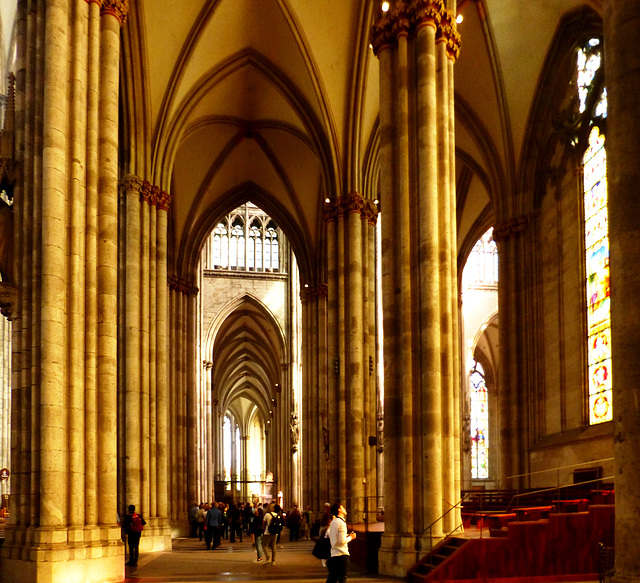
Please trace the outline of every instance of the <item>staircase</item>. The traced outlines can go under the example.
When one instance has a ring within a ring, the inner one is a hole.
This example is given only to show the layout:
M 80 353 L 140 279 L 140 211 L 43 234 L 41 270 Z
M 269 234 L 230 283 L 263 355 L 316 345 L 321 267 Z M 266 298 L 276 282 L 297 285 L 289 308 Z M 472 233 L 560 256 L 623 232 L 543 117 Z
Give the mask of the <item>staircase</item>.
M 614 544 L 614 517 L 615 509 L 613 505 L 591 505 L 587 511 L 552 513 L 548 517 L 537 520 L 511 521 L 504 528 L 506 536 L 481 538 L 465 538 L 458 536 L 446 539 L 443 544 L 435 548 L 432 557 L 426 556 L 409 571 L 407 579 L 411 582 L 437 582 L 474 583 L 481 579 L 484 583 L 509 583 L 527 581 L 541 583 L 564 581 L 589 581 L 598 579 L 598 572 L 602 570 L 599 561 L 601 543 L 608 547 Z
M 422 558 L 408 573 L 408 581 L 411 583 L 421 583 L 427 581 L 430 574 L 439 566 L 452 557 L 464 545 L 469 542 L 469 539 L 454 536 L 450 536 L 436 546 L 433 552 Z

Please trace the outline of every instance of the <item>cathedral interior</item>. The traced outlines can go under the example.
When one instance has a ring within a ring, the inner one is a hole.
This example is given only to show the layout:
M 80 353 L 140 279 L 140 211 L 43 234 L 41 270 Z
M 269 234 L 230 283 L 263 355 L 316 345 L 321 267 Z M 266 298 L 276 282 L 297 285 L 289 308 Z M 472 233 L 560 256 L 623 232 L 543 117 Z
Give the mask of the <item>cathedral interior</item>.
M 220 500 L 278 502 L 322 511 L 325 502 L 343 501 L 354 524 L 384 520 L 378 571 L 402 578 L 431 545 L 460 527 L 464 492 L 567 486 L 585 471 L 615 488 L 616 578 L 639 581 L 640 408 L 634 362 L 640 365 L 639 298 L 640 207 L 636 201 L 640 170 L 640 0 L 340 0 L 1 0 L 0 77 L 2 132 L 0 139 L 0 490 L 7 527 L 0 582 L 123 582 L 124 552 L 118 519 L 134 503 L 147 519 L 142 551 L 163 551 L 188 528 L 187 513 L 193 503 Z

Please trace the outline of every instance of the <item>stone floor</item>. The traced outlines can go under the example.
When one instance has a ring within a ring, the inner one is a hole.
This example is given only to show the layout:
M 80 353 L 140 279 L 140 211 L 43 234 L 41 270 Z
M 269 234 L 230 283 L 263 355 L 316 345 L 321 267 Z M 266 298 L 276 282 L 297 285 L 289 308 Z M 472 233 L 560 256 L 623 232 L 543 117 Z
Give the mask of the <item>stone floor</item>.
M 127 583 L 183 583 L 234 582 L 238 583 L 258 581 L 269 582 L 280 582 L 315 583 L 325 581 L 327 574 L 320 561 L 311 554 L 314 542 L 306 541 L 291 542 L 285 540 L 278 546 L 275 565 L 256 564 L 252 562 L 257 557 L 249 538 L 245 538 L 243 543 L 223 541 L 222 546 L 215 550 L 206 550 L 204 543 L 192 538 L 182 538 L 173 540 L 173 550 L 154 553 L 141 553 L 137 568 L 126 567 Z M 358 583 L 374 581 L 378 583 L 398 583 L 401 579 L 378 576 L 374 573 L 368 573 L 352 563 L 349 573 L 349 583 Z

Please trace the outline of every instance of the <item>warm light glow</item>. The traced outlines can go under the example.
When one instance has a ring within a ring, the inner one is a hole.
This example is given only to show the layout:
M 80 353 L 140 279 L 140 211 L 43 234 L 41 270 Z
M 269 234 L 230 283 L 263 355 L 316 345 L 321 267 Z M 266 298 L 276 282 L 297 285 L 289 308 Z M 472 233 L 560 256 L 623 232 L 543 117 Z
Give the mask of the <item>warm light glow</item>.
M 325 198 L 325 203 L 329 203 L 331 202 L 330 198 L 326 197 L 328 198 Z
M 382 3 L 382 10 L 383 12 L 387 12 L 389 10 L 390 6 L 389 2 L 387 1 L 386 1 Z
M 462 14 L 458 14 L 456 18 L 456 20 L 457 24 L 461 24 L 463 22 L 464 18 Z

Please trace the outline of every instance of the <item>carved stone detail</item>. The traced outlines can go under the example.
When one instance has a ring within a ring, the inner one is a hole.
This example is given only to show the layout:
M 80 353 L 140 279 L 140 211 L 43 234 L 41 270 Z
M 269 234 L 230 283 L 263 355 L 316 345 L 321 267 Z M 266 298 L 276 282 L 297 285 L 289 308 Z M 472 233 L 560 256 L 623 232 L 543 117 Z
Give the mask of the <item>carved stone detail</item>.
M 199 292 L 199 288 L 194 284 L 185 280 L 181 279 L 173 275 L 168 276 L 168 281 L 169 287 L 171 291 L 175 291 L 191 296 L 197 296 Z
M 450 10 L 446 9 L 443 0 L 407 0 L 409 1 L 396 4 L 372 26 L 371 43 L 376 56 L 384 46 L 394 46 L 400 36 L 412 36 L 418 28 L 426 25 L 433 26 L 436 30 L 437 39 L 442 42 L 446 42 L 449 57 L 455 60 L 459 55 L 461 43 L 460 36 L 457 30 L 454 14 Z
M 114 16 L 119 20 L 121 25 L 124 25 L 127 19 L 129 8 L 129 0 L 101 0 L 101 15 L 110 14 Z

